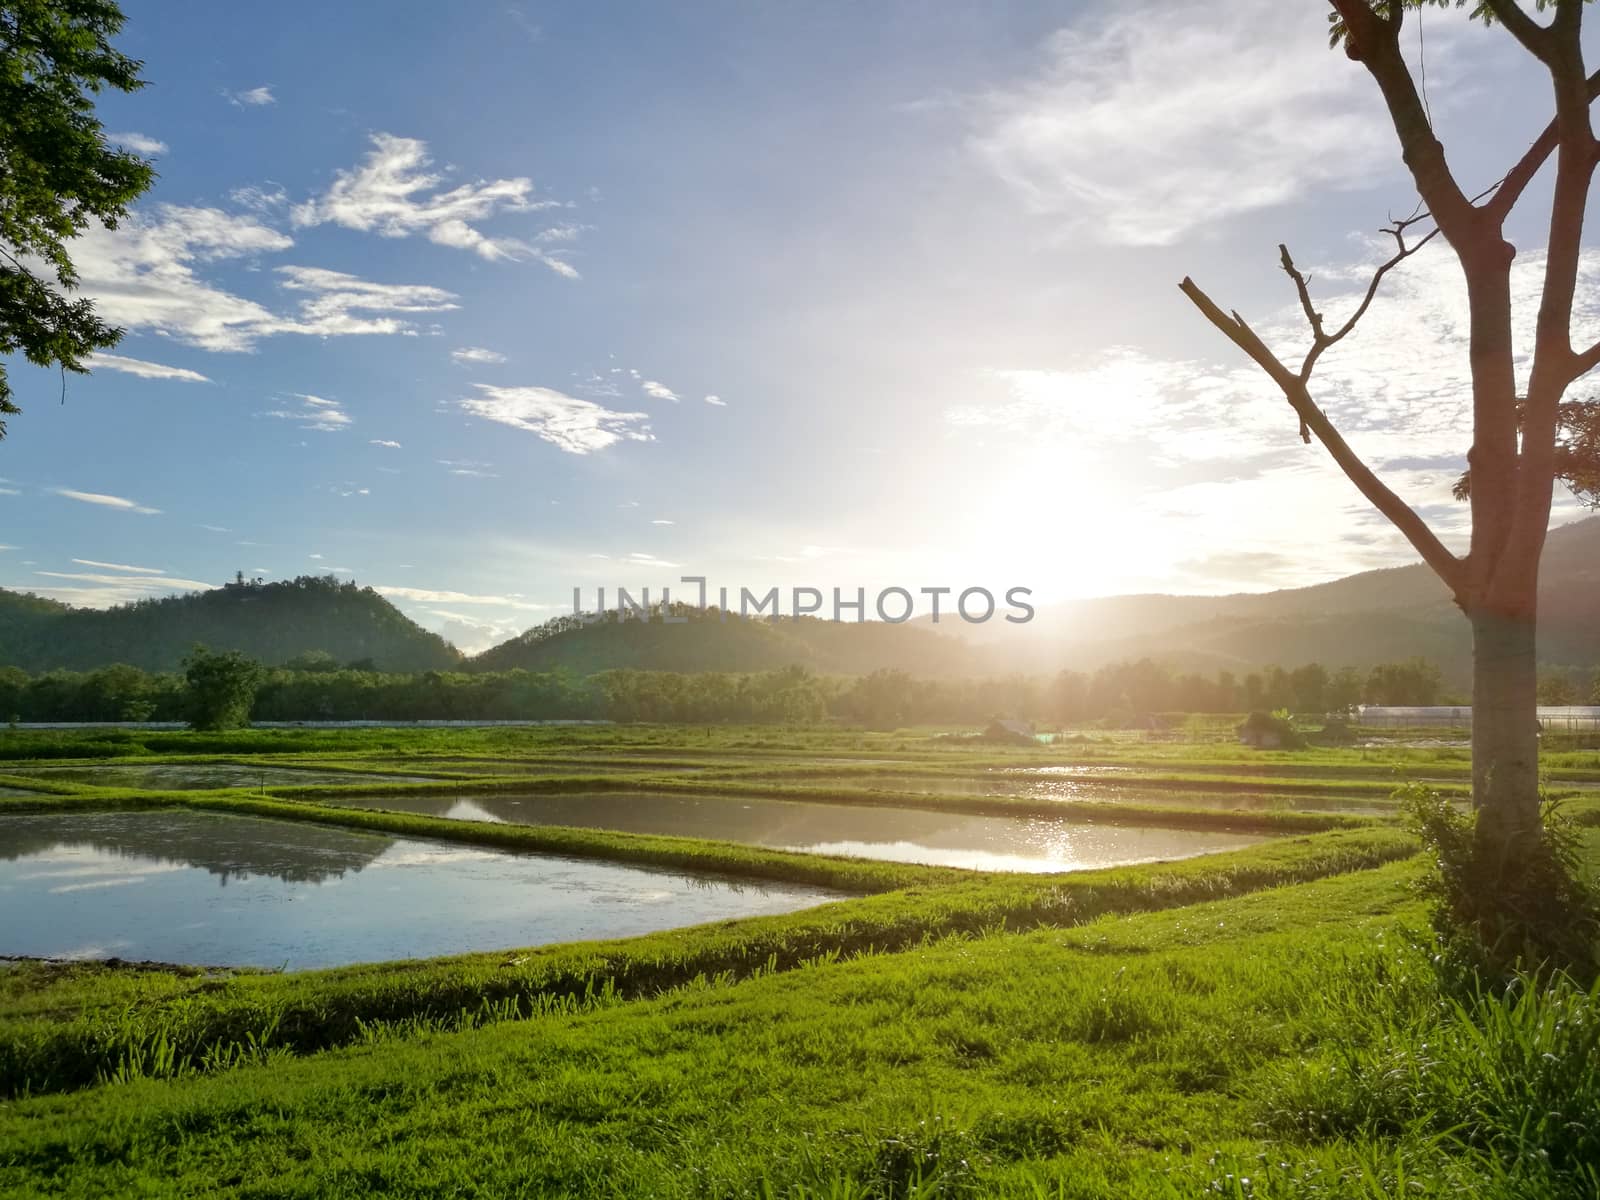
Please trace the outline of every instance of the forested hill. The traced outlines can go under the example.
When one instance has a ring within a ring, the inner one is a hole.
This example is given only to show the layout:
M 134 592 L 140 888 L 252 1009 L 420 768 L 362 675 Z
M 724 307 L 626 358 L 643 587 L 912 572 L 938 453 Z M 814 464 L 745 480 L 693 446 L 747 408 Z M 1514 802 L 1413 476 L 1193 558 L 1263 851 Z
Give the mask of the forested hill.
M 717 611 L 673 606 L 685 623 L 666 624 L 659 618 L 618 620 L 612 611 L 603 622 L 585 624 L 570 616 L 555 618 L 473 658 L 472 669 L 497 671 L 517 668 L 540 671 L 562 668 L 584 675 L 619 667 L 683 672 L 711 671 L 752 672 L 799 665 L 820 674 L 865 675 L 880 669 L 896 669 L 923 676 L 983 675 L 986 665 L 964 642 L 908 625 L 877 622 L 835 622 L 808 617 L 796 620 L 722 618 Z
M 0 666 L 16 666 L 32 672 L 61 668 L 84 670 L 121 662 L 152 671 L 175 670 L 196 642 L 218 649 L 239 650 L 267 664 L 282 664 L 301 655 L 323 653 L 339 664 L 368 661 L 381 670 L 414 671 L 458 668 L 462 656 L 447 641 L 415 624 L 376 592 L 333 577 L 307 577 L 277 583 L 240 582 L 210 591 L 139 601 L 107 609 L 78 609 L 28 595 L 0 590 Z

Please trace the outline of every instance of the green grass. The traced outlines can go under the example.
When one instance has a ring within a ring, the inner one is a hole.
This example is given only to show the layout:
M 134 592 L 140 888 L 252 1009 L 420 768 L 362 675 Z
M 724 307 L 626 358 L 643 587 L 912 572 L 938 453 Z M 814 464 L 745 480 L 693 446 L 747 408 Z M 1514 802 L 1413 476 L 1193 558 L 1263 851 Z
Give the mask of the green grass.
M 739 979 L 707 973 L 654 997 L 448 1033 L 375 1030 L 358 1044 L 304 1057 L 272 1056 L 221 1074 L 127 1082 L 0 1107 L 0 1186 L 27 1195 L 866 1197 L 1592 1196 L 1591 1132 L 1571 1125 L 1596 1094 L 1591 1060 L 1595 998 L 1566 996 L 1505 1010 L 1505 1026 L 1444 1004 L 1408 931 L 1423 923 L 1407 885 L 1416 867 L 1403 863 L 1245 896 L 1059 928 L 943 939 L 904 950 Z M 1352 1062 L 1368 1071 L 1359 1084 L 1326 1083 Z M 1359 1018 L 1376 1001 L 1393 1014 L 1383 1026 Z
M 0 733 L 0 766 L 21 761 L 235 761 L 448 775 L 452 757 L 561 764 L 560 776 L 477 775 L 430 784 L 159 793 L 15 779 L 33 795 L 0 798 L 1 813 L 181 806 L 834 886 L 865 895 L 786 916 L 727 922 L 639 938 L 288 974 L 28 963 L 0 968 L 0 1096 L 0 1196 L 620 1196 L 896 1200 L 932 1197 L 1475 1197 L 1566 1200 L 1600 1195 L 1600 995 L 1526 985 L 1500 998 L 1446 996 L 1431 968 L 1413 842 L 1394 826 L 1337 813 L 1256 812 L 890 792 L 873 781 L 894 774 L 973 776 L 996 767 L 1133 766 L 1116 784 L 1382 796 L 1388 776 L 1464 781 L 1465 751 L 1447 747 L 1322 748 L 1262 754 L 1223 744 L 1180 746 L 1120 739 L 1012 750 L 934 742 L 915 732 L 588 727 L 563 729 L 256 731 L 225 735 Z M 691 839 L 469 822 L 321 805 L 330 795 L 616 788 L 1175 823 L 1260 818 L 1279 831 L 1352 826 L 1181 862 L 1054 876 L 993 875 L 793 854 Z M 1600 779 L 1600 754 L 1578 749 L 1546 757 L 1553 779 Z M 1579 821 L 1600 825 L 1600 798 L 1585 794 L 1566 806 Z M 638 768 L 630 776 L 583 774 L 589 762 Z
M 1051 876 L 988 875 L 886 865 L 885 880 L 900 879 L 899 890 L 780 917 L 728 922 L 619 942 L 581 944 L 283 975 L 244 973 L 225 978 L 164 971 L 123 971 L 94 966 L 27 965 L 0 976 L 0 1079 L 11 1093 L 73 1088 L 148 1062 L 156 1074 L 204 1068 L 209 1057 L 226 1064 L 258 1042 L 300 1054 L 350 1042 L 375 1023 L 463 1024 L 545 1012 L 551 1002 L 570 1003 L 598 996 L 634 997 L 684 985 L 698 976 L 740 978 L 826 959 L 895 951 L 951 934 L 1073 924 L 1111 913 L 1147 911 L 1373 867 L 1410 856 L 1416 847 L 1396 831 L 1375 829 L 1325 834 L 1180 862 Z

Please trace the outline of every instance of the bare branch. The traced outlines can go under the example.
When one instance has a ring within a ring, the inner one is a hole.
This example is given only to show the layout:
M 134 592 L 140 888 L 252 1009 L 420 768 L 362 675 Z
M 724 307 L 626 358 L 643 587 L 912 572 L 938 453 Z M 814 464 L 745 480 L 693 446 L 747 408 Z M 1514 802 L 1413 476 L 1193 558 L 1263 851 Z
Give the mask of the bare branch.
M 1302 384 L 1308 383 L 1316 363 L 1324 352 L 1347 336 L 1357 325 L 1371 305 L 1386 273 L 1421 249 L 1440 232 L 1437 226 L 1415 243 L 1407 244 L 1404 234 L 1410 226 L 1427 218 L 1428 213 L 1418 212 L 1384 229 L 1396 240 L 1397 252 L 1378 267 L 1357 307 L 1349 318 L 1331 334 L 1325 332 L 1322 314 L 1315 310 L 1309 291 L 1309 280 L 1296 267 L 1286 245 L 1279 244 L 1281 266 L 1295 284 L 1302 308 L 1312 329 L 1313 341 L 1304 359 L 1298 377 Z
M 1443 545 L 1424 520 L 1366 466 L 1311 397 L 1305 381 L 1285 366 L 1237 313 L 1226 314 L 1187 276 L 1179 287 L 1209 321 L 1243 351 L 1275 382 L 1299 417 L 1305 441 L 1313 431 L 1345 474 L 1375 507 L 1392 522 L 1453 592 L 1458 592 L 1463 581 L 1462 562 Z
M 1539 136 L 1493 191 L 1492 198 L 1483 207 L 1485 212 L 1493 217 L 1498 224 L 1503 224 L 1523 192 L 1559 144 L 1558 121 L 1553 118 Z M 1600 95 L 1600 70 L 1588 76 L 1586 83 L 1587 100 L 1592 104 Z

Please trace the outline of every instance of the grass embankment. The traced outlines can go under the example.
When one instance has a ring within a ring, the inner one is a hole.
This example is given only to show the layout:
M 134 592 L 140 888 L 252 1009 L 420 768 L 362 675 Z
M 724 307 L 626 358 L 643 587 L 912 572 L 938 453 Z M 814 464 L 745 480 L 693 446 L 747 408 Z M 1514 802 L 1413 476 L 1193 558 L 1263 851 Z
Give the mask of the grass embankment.
M 67 1089 L 117 1075 L 185 1073 L 245 1062 L 274 1050 L 298 1055 L 361 1040 L 388 1023 L 411 1029 L 559 1013 L 601 1000 L 647 996 L 704 978 L 741 978 L 840 957 L 903 950 L 947 935 L 1077 924 L 1108 914 L 1157 910 L 1342 873 L 1366 871 L 1411 855 L 1415 844 L 1393 829 L 1332 833 L 1180 862 L 1051 876 L 986 875 L 860 863 L 898 881 L 899 890 L 781 917 L 729 922 L 620 942 L 583 944 L 286 975 L 245 973 L 214 977 L 167 971 L 127 972 L 96 966 L 25 965 L 0 975 L 0 1078 L 10 1093 Z
M 362 1045 L 205 1076 L 132 1083 L 0 1105 L 0 1189 L 28 1195 L 479 1196 L 829 1197 L 833 1200 L 986 1196 L 1103 1198 L 1472 1196 L 1496 1199 L 1593 1196 L 1599 1159 L 1596 998 L 1577 996 L 1452 1008 L 1404 931 L 1424 923 L 1408 886 L 1418 868 L 1402 863 L 1190 906 L 1208 863 L 1118 874 L 1161 911 L 1058 928 L 916 943 L 907 952 L 813 965 L 736 982 L 709 964 L 659 998 L 458 1032 L 401 1036 L 377 1030 Z M 199 1009 L 236 994 L 338 993 L 403 973 L 374 968 L 313 976 L 160 983 Z M 646 940 L 659 958 L 704 939 L 741 938 L 740 927 Z M 620 955 L 622 946 L 546 951 L 544 962 Z M 852 905 L 900 905 L 914 923 L 928 898 L 885 897 Z M 1393 835 L 1370 832 L 1307 840 L 1309 847 Z M 59 982 L 64 999 L 91 987 L 88 974 Z M 418 964 L 418 975 L 466 969 L 464 964 Z M 1169 893 L 1157 878 L 1188 879 Z M 796 921 L 759 922 L 772 933 Z

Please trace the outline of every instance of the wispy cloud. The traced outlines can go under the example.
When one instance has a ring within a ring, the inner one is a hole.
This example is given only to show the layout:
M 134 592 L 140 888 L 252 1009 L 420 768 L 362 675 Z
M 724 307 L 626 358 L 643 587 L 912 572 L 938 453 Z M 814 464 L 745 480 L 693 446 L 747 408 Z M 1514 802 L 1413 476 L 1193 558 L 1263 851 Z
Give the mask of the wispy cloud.
M 1290 201 L 1315 188 L 1368 186 L 1394 156 L 1365 74 L 1325 47 L 1326 27 L 1316 9 L 1269 0 L 1240 0 L 1223 22 L 1201 6 L 1137 4 L 1083 8 L 1080 20 L 1048 39 L 1041 67 L 1030 80 L 984 98 L 972 146 L 979 157 L 1037 214 L 1056 218 L 1070 234 L 1119 245 L 1165 245 L 1211 223 Z
M 672 562 L 644 552 L 632 552 L 624 557 L 623 561 L 630 564 L 658 568 L 676 568 L 681 567 L 682 563 Z
M 136 213 L 111 230 L 95 224 L 74 241 L 72 251 L 84 293 L 94 299 L 103 318 L 129 329 L 153 331 L 211 351 L 248 351 L 262 338 L 283 334 L 322 336 L 402 333 L 412 326 L 397 314 L 447 311 L 456 307 L 454 294 L 434 286 L 375 283 L 339 272 L 304 266 L 279 267 L 276 272 L 283 289 L 300 295 L 297 314 L 285 315 L 223 289 L 203 278 L 199 270 L 207 264 L 277 253 L 292 247 L 292 238 L 252 216 L 215 209 L 157 205 L 150 213 Z
M 134 576 L 122 574 L 110 575 L 95 573 L 75 573 L 38 570 L 33 573 L 42 577 L 101 584 L 119 587 L 133 587 L 149 590 L 182 589 L 206 590 L 216 586 L 208 582 L 168 577 L 161 575 L 146 575 Z
M 134 574 L 159 576 L 166 574 L 163 569 L 82 559 L 74 558 L 72 562 L 78 565 Z
M 133 500 L 113 495 L 80 491 L 66 488 L 55 488 L 54 493 L 65 498 L 88 504 L 132 512 L 144 515 L 155 515 L 161 513 L 160 509 L 143 505 Z
M 460 407 L 467 413 L 529 432 L 572 454 L 586 454 L 608 448 L 620 441 L 653 441 L 646 413 L 613 411 L 595 403 L 543 387 L 498 387 L 477 383 L 480 396 L 459 400 Z
M 675 524 L 674 520 L 666 519 L 654 519 L 651 523 L 657 526 L 671 526 Z
M 493 605 L 522 610 L 542 610 L 552 606 L 544 604 L 534 604 L 509 595 L 476 594 L 393 585 L 378 585 L 373 589 L 381 595 L 392 598 L 439 604 Z
M 469 250 L 488 260 L 535 260 L 564 276 L 577 277 L 571 265 L 531 240 L 490 236 L 476 226 L 502 213 L 526 213 L 562 206 L 556 201 L 535 197 L 532 180 L 526 177 L 476 181 L 445 189 L 446 175 L 428 170 L 432 163 L 426 141 L 380 133 L 372 135 L 373 148 L 361 166 L 339 172 L 325 193 L 293 208 L 290 216 L 296 227 L 330 223 L 390 238 L 404 238 L 419 234 L 436 244 Z
M 654 399 L 669 400 L 673 402 L 678 402 L 680 398 L 676 392 L 665 384 L 655 380 L 643 380 L 641 385 L 643 392 Z
M 120 133 L 108 133 L 104 136 L 108 142 L 140 155 L 150 156 L 168 153 L 169 147 L 165 142 L 138 132 L 124 132 Z
M 498 474 L 493 471 L 491 463 L 468 460 L 442 460 L 435 460 L 441 465 L 447 468 L 450 474 L 461 477 L 476 478 L 499 478 Z
M 112 354 L 94 353 L 84 359 L 85 364 L 92 369 L 105 369 L 130 374 L 141 378 L 193 382 L 212 382 L 207 376 L 195 371 Z
M 715 394 L 709 394 L 704 397 L 705 403 L 715 406 L 726 406 L 726 402 L 719 396 Z
M 398 441 L 386 439 L 370 439 L 369 444 L 375 446 L 385 448 L 398 449 L 402 446 Z
M 506 363 L 507 359 L 505 355 L 492 350 L 480 347 L 465 347 L 451 351 L 451 357 L 454 362 L 464 365 L 474 364 L 493 365 Z
M 229 194 L 230 200 L 241 207 L 266 214 L 273 214 L 284 208 L 288 202 L 287 192 L 279 185 L 270 183 L 261 185 L 246 185 L 235 188 Z
M 297 394 L 293 397 L 301 402 L 298 408 L 267 410 L 256 415 L 265 417 L 300 422 L 298 427 L 305 430 L 328 432 L 339 432 L 353 424 L 353 419 L 342 408 L 338 401 L 308 394 Z
M 232 104 L 237 107 L 258 107 L 276 104 L 276 98 L 270 85 L 264 85 L 244 90 L 225 90 L 222 94 Z

